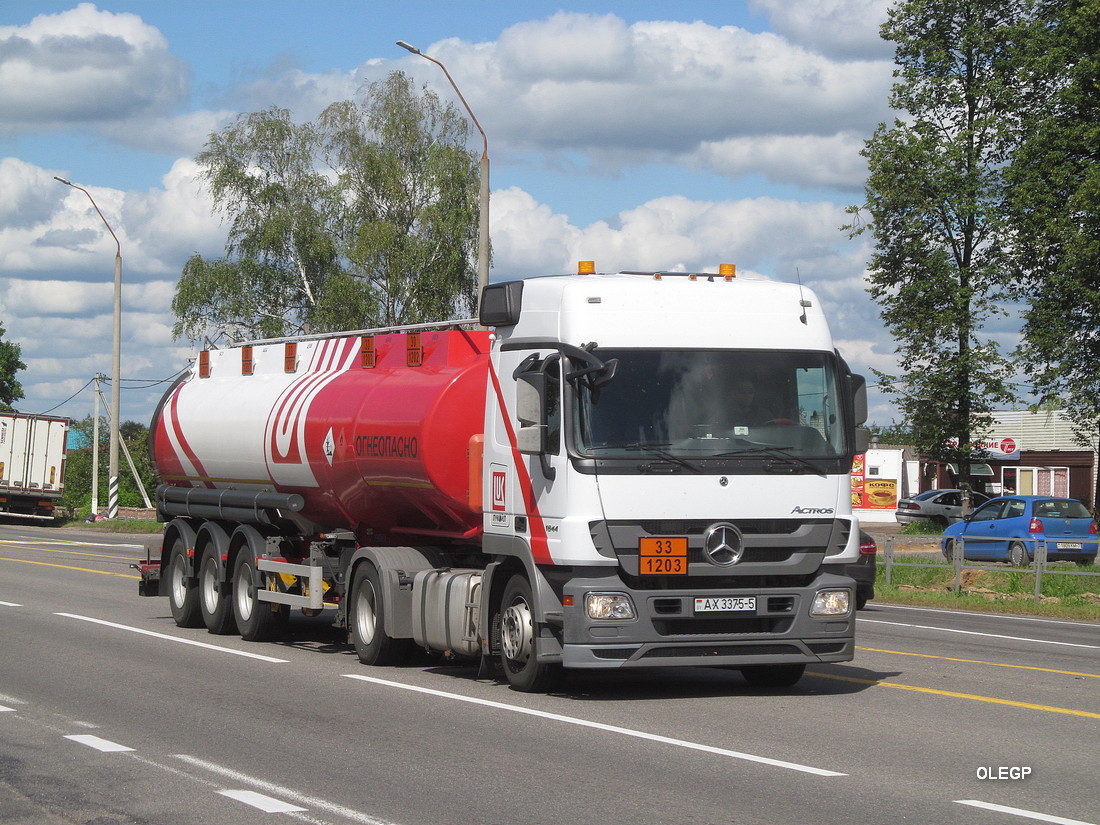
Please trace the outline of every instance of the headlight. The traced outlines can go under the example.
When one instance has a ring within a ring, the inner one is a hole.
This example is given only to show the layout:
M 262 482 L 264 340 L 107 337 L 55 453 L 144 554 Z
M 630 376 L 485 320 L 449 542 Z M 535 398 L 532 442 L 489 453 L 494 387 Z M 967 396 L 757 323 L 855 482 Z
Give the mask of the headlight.
M 585 608 L 588 618 L 596 620 L 631 620 L 636 618 L 636 612 L 631 598 L 626 593 L 588 593 L 585 597 Z
M 810 615 L 814 617 L 830 617 L 847 615 L 850 611 L 851 594 L 848 589 L 820 590 L 816 595 L 811 608 Z

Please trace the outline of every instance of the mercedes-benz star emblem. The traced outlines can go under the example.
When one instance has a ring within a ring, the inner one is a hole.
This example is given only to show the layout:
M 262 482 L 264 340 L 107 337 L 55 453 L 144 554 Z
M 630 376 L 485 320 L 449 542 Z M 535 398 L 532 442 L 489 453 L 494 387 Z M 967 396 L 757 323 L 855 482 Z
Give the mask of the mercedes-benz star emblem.
M 706 558 L 710 563 L 720 566 L 727 566 L 735 564 L 741 560 L 744 550 L 743 541 L 741 532 L 735 525 L 727 523 L 719 523 L 711 526 L 704 535 L 703 547 Z

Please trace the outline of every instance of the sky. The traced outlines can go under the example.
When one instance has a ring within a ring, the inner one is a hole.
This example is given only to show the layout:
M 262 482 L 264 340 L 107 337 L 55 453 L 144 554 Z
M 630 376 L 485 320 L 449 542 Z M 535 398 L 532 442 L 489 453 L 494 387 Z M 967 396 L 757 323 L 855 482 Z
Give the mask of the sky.
M 594 260 L 598 270 L 717 270 L 718 263 L 736 263 L 739 272 L 802 283 L 818 293 L 841 353 L 857 372 L 895 370 L 894 345 L 865 289 L 870 237 L 848 238 L 845 206 L 862 202 L 866 168 L 859 151 L 878 124 L 894 118 L 886 103 L 894 70 L 892 45 L 878 37 L 889 0 L 568 0 L 558 3 L 481 0 L 118 0 L 98 3 L 4 0 L 0 7 L 0 325 L 23 352 L 21 411 L 83 418 L 92 413 L 92 375 L 111 373 L 114 241 L 84 194 L 53 180 L 57 175 L 87 188 L 118 238 L 123 257 L 122 420 L 148 421 L 169 380 L 196 355 L 194 342 L 173 339 L 171 303 L 183 264 L 193 254 L 223 255 L 227 230 L 199 179 L 194 158 L 209 136 L 245 113 L 280 105 L 300 122 L 314 118 L 328 103 L 357 97 L 364 85 L 400 69 L 450 101 L 458 102 L 439 67 L 394 45 L 403 39 L 444 63 L 487 133 L 491 166 L 492 281 L 576 271 L 577 260 Z M 887 398 L 873 390 L 870 421 L 886 425 L 898 417 Z

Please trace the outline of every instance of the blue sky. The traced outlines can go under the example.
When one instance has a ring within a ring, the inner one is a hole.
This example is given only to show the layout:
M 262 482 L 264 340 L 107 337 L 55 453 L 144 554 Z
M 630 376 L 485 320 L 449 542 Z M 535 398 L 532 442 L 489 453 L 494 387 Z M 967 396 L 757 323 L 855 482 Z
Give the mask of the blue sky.
M 99 4 L 6 0 L 0 4 L 0 256 L 0 324 L 23 349 L 23 410 L 83 417 L 91 413 L 91 390 L 81 389 L 96 371 L 110 373 L 113 243 L 83 195 L 53 181 L 57 174 L 89 188 L 123 244 L 124 281 L 122 418 L 147 422 L 162 389 L 151 385 L 181 369 L 196 350 L 193 342 L 172 340 L 170 303 L 182 266 L 190 254 L 221 255 L 226 234 L 197 178 L 193 159 L 208 135 L 244 113 L 278 104 L 303 121 L 393 70 L 403 70 L 451 101 L 454 95 L 437 67 L 396 47 L 395 40 L 406 40 L 445 63 L 488 133 L 492 170 L 491 232 L 494 248 L 493 280 L 573 270 L 578 259 L 595 259 L 598 269 L 708 269 L 728 260 L 742 272 L 802 282 L 819 292 L 841 351 L 857 370 L 894 368 L 893 347 L 864 288 L 867 239 L 850 240 L 840 229 L 846 205 L 860 201 L 865 170 L 858 149 L 878 123 L 893 116 L 885 105 L 893 68 L 891 47 L 877 37 L 888 0 L 751 0 L 652 2 L 456 2 L 127 0 Z M 877 394 L 872 400 L 872 420 L 887 424 L 894 414 Z

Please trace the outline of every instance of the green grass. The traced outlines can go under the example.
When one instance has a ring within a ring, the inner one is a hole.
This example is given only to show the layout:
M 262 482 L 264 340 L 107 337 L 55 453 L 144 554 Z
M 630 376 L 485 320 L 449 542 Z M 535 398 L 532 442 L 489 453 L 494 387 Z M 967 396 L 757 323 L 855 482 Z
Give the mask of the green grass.
M 56 526 L 75 528 L 90 529 L 113 533 L 158 534 L 163 531 L 164 525 L 154 520 L 119 519 L 94 522 L 87 522 L 77 519 L 63 521 L 59 518 Z
M 885 584 L 885 564 L 879 563 L 876 582 L 876 601 L 891 603 L 974 610 L 978 611 L 1100 621 L 1100 576 L 1050 575 L 1051 571 L 1063 571 L 1100 573 L 1100 566 L 1079 567 L 1068 563 L 1052 563 L 1042 580 L 1042 601 L 1034 600 L 1035 574 L 1000 570 L 995 567 L 962 570 L 962 588 L 958 594 L 953 592 L 955 576 L 953 568 L 930 566 L 947 563 L 942 556 L 933 554 L 911 555 L 895 556 L 896 561 L 916 565 L 912 567 L 893 567 L 889 589 Z
M 943 531 L 943 525 L 930 520 L 922 520 L 906 524 L 900 531 L 900 535 L 940 535 Z

